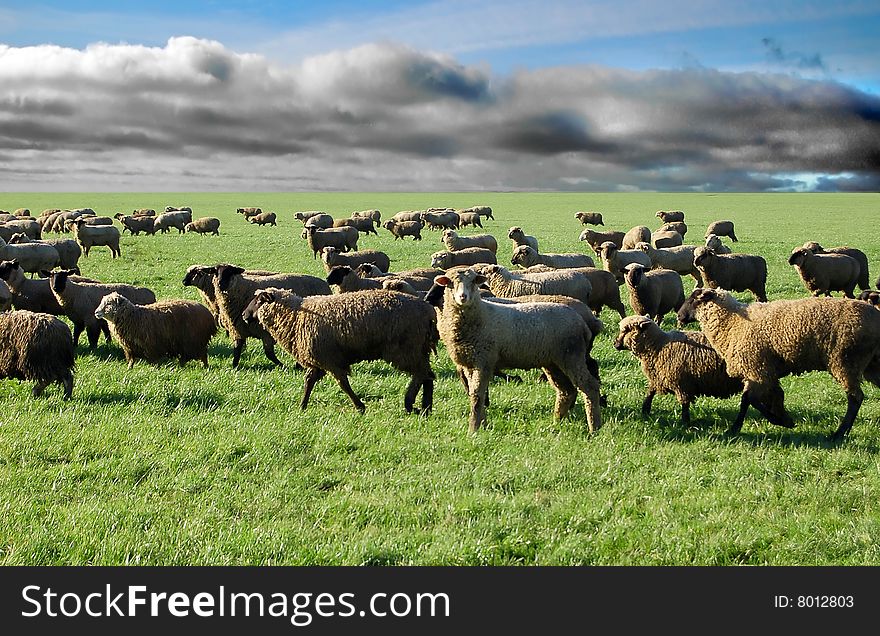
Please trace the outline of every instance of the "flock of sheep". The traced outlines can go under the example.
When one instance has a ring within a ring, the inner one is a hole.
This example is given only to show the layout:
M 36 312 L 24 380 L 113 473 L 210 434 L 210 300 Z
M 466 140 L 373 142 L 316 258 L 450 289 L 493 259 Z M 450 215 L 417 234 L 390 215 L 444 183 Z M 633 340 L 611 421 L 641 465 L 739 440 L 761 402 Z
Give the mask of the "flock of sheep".
M 460 229 L 495 219 L 490 207 L 434 208 L 399 212 L 382 224 L 379 210 L 366 210 L 338 219 L 317 210 L 293 215 L 303 224 L 302 236 L 314 258 L 321 257 L 327 277 L 246 269 L 230 264 L 192 265 L 182 282 L 199 290 L 204 303 L 180 299 L 158 300 L 149 288 L 83 278 L 76 264 L 94 246 L 107 246 L 118 257 L 120 233 L 193 232 L 218 235 L 220 220 L 213 217 L 192 218 L 192 209 L 168 207 L 162 215 L 146 209 L 114 216 L 122 230 L 90 209 L 46 210 L 35 219 L 25 208 L 0 218 L 0 376 L 35 382 L 33 394 L 38 397 L 50 383 L 59 383 L 69 399 L 73 389 L 74 349 L 83 330 L 92 349 L 101 337 L 119 342 L 130 368 L 138 359 L 153 363 L 169 358 L 208 364 L 208 344 L 221 327 L 233 342 L 232 367 L 237 367 L 248 338 L 261 340 L 266 357 L 277 365 L 276 343 L 306 370 L 301 407 L 305 410 L 316 382 L 330 373 L 360 412 L 366 408 L 348 381 L 353 363 L 382 359 L 411 378 L 404 395 L 404 410 L 426 412 L 432 409 L 434 376 L 430 361 L 441 339 L 470 399 L 470 431 L 486 424 L 490 380 L 505 370 L 539 368 L 556 392 L 555 417 L 564 417 L 582 394 L 589 431 L 601 427 L 600 363 L 592 356 L 593 342 L 604 327 L 598 316 L 606 306 L 621 316 L 615 348 L 629 350 L 640 362 L 649 387 L 641 410 L 648 414 L 655 394 L 674 394 L 682 406 L 682 421 L 689 422 L 691 404 L 698 396 L 741 397 L 740 410 L 730 432 L 738 432 L 750 405 L 775 424 L 792 427 L 779 379 L 817 369 L 828 372 L 845 390 L 849 406 L 833 438 L 841 439 L 851 427 L 864 397 L 860 385 L 863 378 L 880 387 L 880 310 L 880 293 L 869 289 L 868 260 L 862 251 L 848 247 L 825 249 L 814 241 L 795 248 L 789 260 L 812 296 L 803 299 L 767 301 L 767 263 L 761 256 L 735 253 L 720 239 L 738 242 L 732 220 L 710 223 L 702 246 L 683 243 L 688 230 L 682 211 L 657 211 L 663 225 L 657 231 L 641 225 L 626 232 L 585 229 L 579 235 L 602 265 L 599 269 L 589 253 L 543 253 L 536 238 L 513 226 L 506 235 L 513 242 L 512 270 L 497 263 L 498 240 L 491 234 L 462 235 Z M 380 226 L 399 239 L 422 240 L 422 230 L 439 230 L 445 249 L 432 254 L 428 267 L 390 273 L 391 259 L 382 251 L 357 248 L 360 235 L 376 234 Z M 277 215 L 254 207 L 237 209 L 251 224 L 276 225 Z M 681 326 L 698 320 L 701 331 L 664 331 L 659 324 L 673 311 Z M 601 213 L 580 211 L 575 217 L 585 225 L 604 225 Z M 698 287 L 686 299 L 681 277 L 693 276 Z M 746 305 L 729 292 L 749 290 L 757 302 Z M 73 239 L 43 239 L 44 234 L 71 231 Z M 628 316 L 620 291 L 625 288 L 634 315 Z M 56 316 L 65 316 L 74 325 L 72 330 Z M 836 290 L 847 298 L 828 298 Z

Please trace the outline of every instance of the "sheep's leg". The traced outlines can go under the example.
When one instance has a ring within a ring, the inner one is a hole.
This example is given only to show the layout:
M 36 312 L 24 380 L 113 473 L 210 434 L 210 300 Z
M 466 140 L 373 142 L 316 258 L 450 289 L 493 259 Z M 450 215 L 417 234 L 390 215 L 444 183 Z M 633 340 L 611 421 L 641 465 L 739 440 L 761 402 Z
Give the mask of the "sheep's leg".
M 794 424 L 784 405 L 784 394 L 780 385 L 777 382 L 766 391 L 762 386 L 759 390 L 754 387 L 750 391 L 750 402 L 770 423 L 787 428 L 793 428 Z
M 101 329 L 99 325 L 91 325 L 86 328 L 87 337 L 89 342 L 89 348 L 93 350 L 97 347 Z
M 283 366 L 281 362 L 277 357 L 275 353 L 275 342 L 271 336 L 267 335 L 262 342 L 265 354 L 267 358 L 277 366 Z
M 405 412 L 412 413 L 414 403 L 419 390 L 421 388 L 422 382 L 419 377 L 413 374 L 405 392 L 404 401 Z
M 232 368 L 236 368 L 239 364 L 240 359 L 245 343 L 245 339 L 235 339 L 233 342 L 233 353 Z
M 740 407 L 737 417 L 733 424 L 726 430 L 726 435 L 730 435 L 730 436 L 739 434 L 743 424 L 750 402 L 748 388 L 742 392 Z
M 342 389 L 352 401 L 355 407 L 361 413 L 365 412 L 366 408 L 364 404 L 353 390 L 349 382 L 347 373 L 344 371 L 331 372 Z
M 829 439 L 833 442 L 841 440 L 851 428 L 863 401 L 864 395 L 860 387 L 856 387 L 856 390 L 847 393 L 848 407 L 846 413 L 838 429 Z
M 547 367 L 543 369 L 546 378 L 557 392 L 554 414 L 555 418 L 562 419 L 567 415 L 577 399 L 577 391 L 573 384 L 559 368 L 555 367 Z
M 34 398 L 40 397 L 46 388 L 48 386 L 49 382 L 43 380 L 36 382 L 32 390 L 32 394 Z
M 486 424 L 486 404 L 489 381 L 493 374 L 491 369 L 483 369 L 477 368 L 472 370 L 469 386 L 471 409 L 469 424 L 469 428 L 470 432 L 475 432 Z
M 642 416 L 645 417 L 649 416 L 651 409 L 653 400 L 656 393 L 655 389 L 649 389 L 643 401 L 642 408 Z
M 316 383 L 327 374 L 324 370 L 316 368 L 308 368 L 305 374 L 304 390 L 300 405 L 301 409 L 304 410 L 307 408 L 310 397 Z
M 63 400 L 69 400 L 72 396 L 73 384 L 74 382 L 73 375 L 69 370 L 63 379 L 62 383 L 64 390 L 64 395 Z
M 680 403 L 682 408 L 681 421 L 683 425 L 689 425 L 691 421 L 690 414 L 690 400 L 686 397 L 680 398 Z
M 80 336 L 84 329 L 84 324 L 82 323 L 74 322 L 73 339 L 75 348 L 77 346 Z
M 588 426 L 591 433 L 597 431 L 601 426 L 601 406 L 600 385 L 598 379 L 592 376 L 587 368 L 580 360 L 576 360 L 573 366 L 567 369 L 563 368 L 562 370 L 584 396 L 586 413 Z
M 433 391 L 434 387 L 433 382 L 434 380 L 433 373 L 423 380 L 422 387 L 421 414 L 426 415 L 431 412 L 433 405 Z

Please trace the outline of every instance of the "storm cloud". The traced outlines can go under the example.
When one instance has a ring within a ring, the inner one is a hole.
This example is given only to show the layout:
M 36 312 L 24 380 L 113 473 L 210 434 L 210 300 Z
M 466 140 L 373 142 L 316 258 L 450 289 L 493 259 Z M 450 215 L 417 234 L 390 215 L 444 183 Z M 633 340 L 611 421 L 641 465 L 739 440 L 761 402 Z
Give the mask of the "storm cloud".
M 162 47 L 96 44 L 81 50 L 52 46 L 0 47 L 0 171 L 7 189 L 41 189 L 238 190 L 773 190 L 806 188 L 793 174 L 820 174 L 808 187 L 826 190 L 876 189 L 880 174 L 880 99 L 839 83 L 764 73 L 732 73 L 703 68 L 634 71 L 598 66 L 555 67 L 495 77 L 489 68 L 462 65 L 453 58 L 387 42 L 310 57 L 287 67 L 258 55 L 236 53 L 217 42 L 179 36 Z

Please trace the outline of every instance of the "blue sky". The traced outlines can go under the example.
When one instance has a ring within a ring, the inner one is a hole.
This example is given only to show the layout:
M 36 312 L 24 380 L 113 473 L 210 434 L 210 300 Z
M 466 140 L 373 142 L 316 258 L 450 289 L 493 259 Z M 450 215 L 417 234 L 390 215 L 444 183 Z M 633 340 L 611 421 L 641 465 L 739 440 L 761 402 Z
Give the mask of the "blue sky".
M 752 103 L 769 103 L 781 113 L 763 112 L 774 127 L 784 120 L 785 107 L 802 114 L 801 98 L 814 107 L 818 90 L 827 109 L 834 111 L 837 103 L 853 108 L 854 118 L 841 116 L 836 132 L 824 130 L 827 114 L 818 113 L 822 139 L 801 140 L 810 161 L 789 160 L 776 165 L 766 157 L 749 167 L 747 157 L 758 157 L 753 138 L 762 137 L 780 144 L 794 144 L 790 130 L 738 131 L 746 140 L 735 154 L 728 138 L 720 142 L 711 158 L 718 163 L 717 179 L 705 173 L 669 187 L 710 188 L 812 188 L 825 177 L 871 184 L 877 181 L 877 157 L 863 148 L 861 163 L 829 159 L 827 169 L 812 154 L 823 146 L 844 152 L 850 149 L 829 136 L 876 135 L 876 100 L 880 91 L 880 3 L 857 0 L 699 1 L 513 0 L 406 2 L 349 1 L 299 2 L 201 2 L 72 2 L 4 3 L 0 8 L 0 42 L 13 49 L 36 47 L 57 61 L 58 53 L 45 45 L 78 51 L 91 50 L 100 42 L 116 46 L 101 56 L 168 55 L 170 38 L 193 37 L 201 48 L 248 65 L 243 56 L 250 53 L 265 62 L 269 79 L 290 72 L 296 85 L 315 65 L 330 64 L 332 72 L 341 72 L 339 64 L 362 73 L 389 73 L 408 60 L 404 75 L 428 71 L 430 81 L 485 82 L 487 94 L 474 113 L 500 125 L 490 142 L 509 153 L 509 124 L 537 125 L 529 136 L 553 137 L 572 126 L 584 147 L 543 139 L 536 147 L 514 142 L 520 153 L 538 152 L 551 169 L 567 172 L 556 185 L 550 178 L 530 183 L 500 183 L 489 164 L 510 159 L 466 149 L 461 126 L 445 131 L 448 114 L 429 127 L 425 118 L 416 123 L 408 109 L 456 110 L 443 95 L 432 109 L 418 100 L 401 106 L 395 132 L 409 125 L 413 136 L 399 142 L 409 151 L 424 140 L 424 160 L 448 176 L 434 185 L 455 185 L 455 175 L 470 173 L 469 162 L 478 162 L 488 183 L 464 183 L 463 187 L 553 188 L 580 183 L 586 187 L 661 188 L 662 174 L 683 174 L 675 159 L 646 166 L 638 163 L 627 176 L 624 157 L 636 154 L 622 142 L 622 124 L 590 110 L 585 98 L 596 100 L 599 83 L 619 105 L 638 100 L 655 100 L 661 111 L 677 100 L 656 81 L 654 71 L 674 72 L 669 81 L 687 81 L 696 113 L 710 112 L 704 123 L 707 127 L 724 109 L 725 90 L 737 104 L 747 92 Z M 300 145 L 322 143 L 320 151 L 332 155 L 328 139 L 361 139 L 355 128 L 326 134 L 328 122 L 311 122 L 322 134 L 310 131 Z M 127 119 L 110 136 L 165 135 L 147 124 Z M 16 136 L 7 148 L 0 129 L 0 160 L 43 142 Z M 672 127 L 663 135 L 688 137 L 687 127 L 665 110 L 662 120 Z M 7 97 L 17 104 L 47 92 L 23 85 Z M 380 152 L 389 169 L 394 170 L 393 149 L 364 142 L 363 152 Z M 552 90 L 553 107 L 539 112 L 540 94 L 527 97 L 523 90 Z M 70 72 L 88 74 L 98 53 L 91 51 Z M 519 106 L 491 109 L 515 89 Z M 359 67 L 359 50 L 379 66 Z M 669 156 L 681 153 L 681 161 L 692 161 L 677 144 Z M 572 81 L 585 88 L 583 94 L 571 94 Z M 760 175 L 751 187 L 741 176 Z M 193 54 L 189 47 L 172 47 L 183 55 Z M 346 184 L 321 182 L 320 186 L 346 188 Z M 218 42 L 224 51 L 216 53 L 209 41 Z M 297 102 L 297 116 L 310 107 Z M 336 101 L 331 107 L 344 111 L 348 106 Z M 725 157 L 735 155 L 737 159 L 725 167 Z M 389 108 L 401 104 L 396 93 Z M 208 174 L 205 165 L 192 174 Z M 703 87 L 689 81 L 702 77 Z M 765 94 L 751 93 L 757 84 Z

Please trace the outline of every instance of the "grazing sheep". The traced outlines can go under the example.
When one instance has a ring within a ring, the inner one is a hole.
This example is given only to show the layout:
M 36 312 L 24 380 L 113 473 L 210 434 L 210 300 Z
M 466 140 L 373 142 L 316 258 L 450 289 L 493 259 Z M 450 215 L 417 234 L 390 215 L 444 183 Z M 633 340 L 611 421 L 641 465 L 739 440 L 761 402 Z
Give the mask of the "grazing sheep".
M 582 211 L 575 214 L 575 218 L 580 221 L 584 225 L 595 225 L 604 226 L 602 214 L 598 212 L 592 212 Z
M 784 394 L 778 379 L 790 374 L 798 375 L 810 371 L 827 371 L 845 389 L 848 405 L 846 413 L 831 439 L 835 441 L 843 438 L 850 429 L 864 398 L 860 385 L 863 377 L 880 388 L 880 313 L 865 303 L 848 299 L 810 297 L 805 299 L 748 304 L 741 303 L 726 290 L 697 288 L 678 312 L 679 324 L 685 324 L 697 320 L 712 346 L 725 361 L 729 375 L 743 378 L 745 384 L 738 416 L 728 432 L 734 434 L 740 431 L 749 405 L 755 406 L 771 423 L 792 428 L 794 424 L 784 405 Z
M 853 292 L 856 286 L 862 268 L 855 259 L 843 254 L 815 254 L 809 250 L 801 247 L 793 250 L 788 262 L 797 270 L 806 289 L 814 296 L 826 295 L 830 296 L 832 291 L 842 291 L 847 298 L 854 298 Z
M 632 263 L 626 266 L 625 282 L 629 293 L 630 304 L 635 314 L 651 316 L 659 325 L 667 313 L 677 311 L 685 301 L 684 291 L 681 276 L 675 271 L 664 269 L 649 269 L 637 263 Z
M 717 254 L 732 254 L 731 249 L 723 244 L 721 240 L 717 235 L 710 234 L 706 236 L 705 242 L 705 246 Z
M 713 288 L 719 288 L 735 291 L 751 291 L 759 302 L 767 302 L 766 291 L 767 265 L 763 257 L 755 255 L 738 254 L 720 255 L 703 246 L 699 246 L 694 251 L 694 264 L 698 269 L 706 287 Z
M 480 263 L 487 263 L 491 264 L 498 263 L 494 252 L 488 249 L 472 247 L 456 251 L 442 251 L 436 252 L 431 255 L 431 267 L 438 268 L 446 270 L 452 267 L 467 265 L 468 266 Z
M 294 216 L 295 219 L 301 221 L 305 225 L 308 220 L 314 217 L 322 215 L 327 216 L 325 212 L 319 211 L 301 211 L 295 213 Z M 331 227 L 332 225 L 332 216 L 331 218 Z
M 79 218 L 71 222 L 71 227 L 75 239 L 82 247 L 84 256 L 88 256 L 91 248 L 95 246 L 105 246 L 110 247 L 112 258 L 121 257 L 120 244 L 120 232 L 115 226 L 87 226 L 84 218 Z
M 257 323 L 251 323 L 242 319 L 242 313 L 253 298 L 256 291 L 272 287 L 288 289 L 302 296 L 329 295 L 331 291 L 327 282 L 317 277 L 301 274 L 277 274 L 269 276 L 258 276 L 247 273 L 243 268 L 227 264 L 220 264 L 215 267 L 214 282 L 214 292 L 220 315 L 220 323 L 226 328 L 233 343 L 233 353 L 232 368 L 238 367 L 241 354 L 248 338 L 261 339 L 266 357 L 277 366 L 281 364 L 274 352 L 275 341 L 270 334 Z
M 513 273 L 499 265 L 487 265 L 475 268 L 494 295 L 502 297 L 513 297 L 539 294 L 569 296 L 589 305 L 592 291 L 592 284 L 589 277 L 583 271 L 571 269 L 563 269 L 545 273 Z
M 675 231 L 669 231 L 660 230 L 653 232 L 650 236 L 650 243 L 656 248 L 666 248 L 679 246 L 683 244 L 682 235 Z
M 64 400 L 70 399 L 73 388 L 73 371 L 75 364 L 74 344 L 69 327 L 62 321 L 51 315 L 23 310 L 0 313 L 0 377 L 35 382 L 32 392 L 33 397 L 40 397 L 49 384 L 58 383 L 64 388 Z
M 139 358 L 153 364 L 165 358 L 177 358 L 181 366 L 190 360 L 200 360 L 206 369 L 208 365 L 208 343 L 217 331 L 217 326 L 208 308 L 197 302 L 179 299 L 165 300 L 142 306 L 137 305 L 118 293 L 114 292 L 103 297 L 95 312 L 95 318 L 106 320 L 111 332 L 122 348 L 130 369 Z
M 423 227 L 424 225 L 422 219 L 423 211 L 408 210 L 410 211 L 401 211 L 392 216 L 391 220 L 398 222 L 410 222 L 414 221 L 421 222 Z M 385 227 L 384 223 L 382 227 Z
M 858 295 L 858 300 L 866 302 L 879 309 L 880 309 L 880 292 L 873 290 L 869 289 L 861 292 L 859 296 Z
M 377 226 L 381 221 L 381 215 L 380 210 L 376 209 L 370 209 L 372 210 L 367 210 L 352 212 L 351 217 L 354 218 L 367 218 L 371 219 Z
M 122 227 L 122 235 L 127 229 L 133 235 L 137 235 L 143 232 L 149 235 L 154 235 L 156 230 L 155 225 L 156 217 L 143 216 L 117 215 L 117 219 Z
M 0 260 L 16 260 L 25 272 L 35 273 L 44 270 L 50 270 L 60 263 L 60 255 L 54 246 L 42 243 L 32 242 L 17 244 L 9 244 L 0 237 Z
M 661 231 L 673 231 L 678 233 L 684 238 L 688 230 L 687 225 L 683 222 L 672 222 L 663 224 L 659 229 Z
M 34 219 L 29 218 L 21 219 L 17 219 L 5 222 L 0 224 L 0 237 L 8 242 L 13 234 L 19 233 L 23 233 L 33 240 L 39 240 L 42 236 L 42 225 Z
M 172 227 L 177 228 L 179 234 L 185 232 L 186 224 L 192 222 L 192 217 L 191 212 L 181 211 L 173 211 L 161 214 L 155 217 L 154 225 L 155 231 L 162 233 L 168 233 Z
M 322 249 L 321 253 L 321 257 L 325 270 L 329 272 L 334 265 L 347 265 L 354 268 L 363 263 L 372 263 L 383 272 L 387 272 L 390 267 L 390 259 L 387 254 L 381 251 L 373 250 L 361 250 L 344 254 L 339 252 L 335 247 L 329 246 Z
M 556 254 L 552 253 L 539 254 L 536 250 L 528 246 L 522 245 L 515 248 L 512 255 L 511 263 L 526 268 L 540 264 L 556 269 L 594 267 L 594 262 L 588 255 L 575 253 Z
M 554 416 L 564 418 L 576 401 L 578 390 L 584 395 L 587 424 L 592 433 L 601 427 L 599 381 L 590 372 L 586 362 L 588 343 L 592 342 L 593 334 L 575 310 L 557 303 L 530 303 L 509 305 L 483 301 L 478 289 L 486 279 L 469 268 L 438 276 L 435 282 L 445 288 L 443 305 L 438 322 L 440 335 L 470 398 L 469 430 L 473 433 L 486 424 L 486 407 L 489 382 L 497 370 L 517 368 L 524 369 L 541 368 L 557 392 Z
M 508 237 L 513 243 L 515 248 L 521 245 L 526 245 L 533 248 L 536 252 L 539 249 L 537 239 L 533 236 L 529 235 L 525 235 L 521 227 L 515 226 L 516 227 L 511 227 L 508 233 Z
M 682 406 L 681 420 L 684 425 L 690 424 L 690 405 L 698 396 L 725 398 L 743 392 L 743 380 L 729 376 L 724 361 L 712 347 L 704 334 L 698 332 L 664 331 L 652 320 L 644 316 L 629 316 L 619 322 L 619 334 L 614 343 L 614 347 L 619 350 L 628 350 L 640 361 L 643 373 L 648 381 L 647 393 L 642 405 L 642 415 L 646 417 L 650 414 L 653 399 L 656 394 L 673 394 Z
M 248 321 L 257 320 L 276 341 L 306 369 L 303 395 L 300 406 L 306 410 L 314 385 L 329 372 L 361 413 L 367 408 L 351 388 L 348 378 L 352 364 L 369 360 L 384 360 L 411 378 L 404 395 L 404 407 L 407 413 L 412 412 L 418 392 L 422 390 L 421 413 L 426 414 L 432 409 L 434 374 L 430 365 L 430 356 L 439 339 L 436 326 L 437 319 L 433 307 L 409 295 L 386 290 L 356 292 L 339 296 L 316 296 L 305 298 L 282 289 L 267 289 L 256 293 L 244 313 L 243 318 Z
M 491 207 L 487 206 L 474 206 L 456 211 L 462 213 L 473 213 L 478 215 L 481 217 L 485 217 L 494 220 L 493 212 Z
M 220 325 L 220 314 L 215 293 L 215 288 L 213 280 L 216 273 L 216 266 L 198 265 L 194 265 L 188 268 L 182 281 L 182 285 L 195 287 L 200 293 L 206 306 L 207 306 L 217 324 Z M 277 275 L 277 272 L 266 271 L 262 270 L 246 270 L 245 273 L 251 276 L 272 276 Z M 2 276 L 2 268 L 0 268 L 0 276 Z
M 478 227 L 482 228 L 481 215 L 474 212 L 463 212 L 459 211 L 457 213 L 459 217 L 460 225 L 462 228 L 467 226 Z
M 20 233 L 12 236 L 9 245 L 16 245 L 32 243 L 52 246 L 57 252 L 59 256 L 58 266 L 64 269 L 71 269 L 78 266 L 78 261 L 82 253 L 80 246 L 75 240 L 67 239 L 46 239 L 34 242 L 25 235 Z
M 313 251 L 313 259 L 326 247 L 331 246 L 342 252 L 356 251 L 359 232 L 353 227 L 332 228 L 323 230 L 316 227 L 307 225 L 304 229 L 308 243 L 309 248 Z
M 621 249 L 627 250 L 634 249 L 639 242 L 650 242 L 652 239 L 652 234 L 650 229 L 645 226 L 636 226 L 632 228 L 625 234 L 621 244 Z
M 40 226 L 41 230 L 41 234 L 49 233 L 52 229 L 56 220 L 60 217 L 62 213 L 60 212 L 54 212 L 44 217 L 40 217 L 36 220 Z
M 727 236 L 734 242 L 739 242 L 734 232 L 734 223 L 729 220 L 723 220 L 721 221 L 713 221 L 708 227 L 706 231 L 706 236 L 713 234 L 720 237 L 723 236 Z
M 265 225 L 278 226 L 276 221 L 277 215 L 273 212 L 262 212 L 262 213 L 252 216 L 247 219 L 250 223 L 263 226 Z
M 118 283 L 100 283 L 75 280 L 70 270 L 60 270 L 49 274 L 49 286 L 64 313 L 74 323 L 73 339 L 74 345 L 78 344 L 79 336 L 85 329 L 90 349 L 96 349 L 101 331 L 105 334 L 106 340 L 110 341 L 110 333 L 106 322 L 96 317 L 95 312 L 102 298 L 111 292 L 118 292 L 136 304 L 148 304 L 156 302 L 155 294 L 147 288 Z
M 622 249 L 623 240 L 625 236 L 625 232 L 615 231 L 600 232 L 590 229 L 584 229 L 579 236 L 579 241 L 586 241 L 596 252 L 601 245 L 607 242 L 613 243 L 618 249 Z
M 373 219 L 368 217 L 355 217 L 351 218 L 334 220 L 333 227 L 352 227 L 365 234 L 371 234 L 378 235 L 378 233 L 375 229 Z
M 259 207 L 245 207 L 241 208 L 237 208 L 236 211 L 237 214 L 242 214 L 246 220 L 251 217 L 262 213 L 262 209 Z
M 219 235 L 220 219 L 213 217 L 201 217 L 185 225 L 185 231 L 188 233 L 198 233 L 201 235 L 208 234 L 215 235 Z
M 677 221 L 684 222 L 685 219 L 683 211 L 679 210 L 671 210 L 667 211 L 659 210 L 656 212 L 656 216 L 664 223 L 677 222 Z
M 597 249 L 597 253 L 603 264 L 603 268 L 614 275 L 619 284 L 623 284 L 623 271 L 626 266 L 632 263 L 640 264 L 647 268 L 652 266 L 650 257 L 641 250 L 620 250 L 615 243 L 608 241 L 601 244 Z
M 487 234 L 478 234 L 467 237 L 459 235 L 455 230 L 448 229 L 443 232 L 441 241 L 448 251 L 452 252 L 474 247 L 487 249 L 497 254 L 497 242 L 494 236 Z
M 450 209 L 442 209 L 442 211 L 428 211 L 422 214 L 421 219 L 427 226 L 429 230 L 442 229 L 457 229 L 460 225 L 460 220 L 457 213 Z
M 395 236 L 395 240 L 402 239 L 406 236 L 413 236 L 413 240 L 422 240 L 421 229 L 425 226 L 420 220 L 404 221 L 399 221 L 392 218 L 384 223 L 383 226 L 385 228 Z
M 694 252 L 697 246 L 689 245 L 684 245 L 668 248 L 656 249 L 646 242 L 640 242 L 635 247 L 647 254 L 651 261 L 651 268 L 662 268 L 678 272 L 681 276 L 690 275 L 695 279 L 697 286 L 702 286 L 702 278 L 698 269 L 694 264 Z
M 865 290 L 870 289 L 869 279 L 868 259 L 864 252 L 858 249 L 845 246 L 824 249 L 819 243 L 810 241 L 804 244 L 803 248 L 808 250 L 815 254 L 842 254 L 855 259 L 860 264 L 860 271 L 858 279 L 858 285 L 860 289 Z

